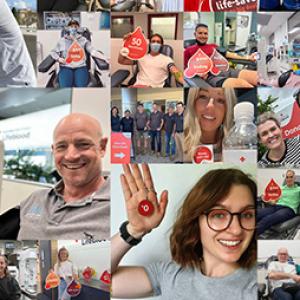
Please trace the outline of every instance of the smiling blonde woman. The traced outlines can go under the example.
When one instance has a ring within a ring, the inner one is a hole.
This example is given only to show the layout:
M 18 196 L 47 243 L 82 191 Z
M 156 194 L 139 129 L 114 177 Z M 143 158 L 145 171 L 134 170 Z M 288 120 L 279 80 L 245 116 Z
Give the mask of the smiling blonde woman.
M 234 89 L 228 88 L 224 89 L 220 88 L 205 89 L 198 88 L 189 90 L 186 114 L 184 117 L 184 155 L 183 162 L 191 162 L 194 154 L 195 148 L 202 144 L 210 144 L 214 145 L 214 151 L 215 161 L 221 161 L 222 157 L 222 142 L 229 130 L 233 125 L 233 109 L 237 101 L 235 94 Z

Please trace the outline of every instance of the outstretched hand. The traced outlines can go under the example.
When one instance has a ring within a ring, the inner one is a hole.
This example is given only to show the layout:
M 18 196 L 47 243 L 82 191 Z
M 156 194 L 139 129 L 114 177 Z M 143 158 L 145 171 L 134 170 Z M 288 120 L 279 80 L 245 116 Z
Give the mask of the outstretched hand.
M 142 164 L 142 172 L 137 164 L 124 164 L 123 166 L 124 174 L 121 175 L 121 183 L 125 200 L 129 224 L 128 223 L 127 229 L 132 236 L 139 238 L 158 226 L 163 219 L 168 201 L 168 192 L 165 190 L 161 193 L 159 202 L 157 196 L 148 164 Z M 139 210 L 142 201 L 147 200 L 151 202 L 153 206 L 153 212 L 148 215 L 144 215 L 140 214 Z

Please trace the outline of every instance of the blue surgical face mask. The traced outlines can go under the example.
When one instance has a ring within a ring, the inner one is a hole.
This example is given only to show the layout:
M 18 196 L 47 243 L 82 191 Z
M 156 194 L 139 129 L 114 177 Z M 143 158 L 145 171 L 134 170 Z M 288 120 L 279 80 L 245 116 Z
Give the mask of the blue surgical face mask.
M 159 52 L 161 48 L 161 44 L 157 43 L 150 43 L 150 47 L 151 51 L 155 52 Z
M 76 35 L 77 31 L 77 28 L 70 27 L 69 30 L 70 35 L 74 35 L 72 36 Z

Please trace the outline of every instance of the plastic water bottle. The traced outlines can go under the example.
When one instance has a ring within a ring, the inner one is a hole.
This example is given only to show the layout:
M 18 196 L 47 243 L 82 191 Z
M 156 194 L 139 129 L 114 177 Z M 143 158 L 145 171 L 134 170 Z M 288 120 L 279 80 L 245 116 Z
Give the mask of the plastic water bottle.
M 286 9 L 291 10 L 299 10 L 300 8 L 300 0 L 284 0 L 283 4 Z
M 275 10 L 280 8 L 280 0 L 260 0 L 260 10 Z
M 254 119 L 254 105 L 250 102 L 242 102 L 235 105 L 234 110 L 234 120 L 235 124 L 230 130 L 227 136 L 223 140 L 223 161 L 231 163 L 251 163 L 256 164 L 257 160 L 257 132 L 256 125 L 253 123 Z

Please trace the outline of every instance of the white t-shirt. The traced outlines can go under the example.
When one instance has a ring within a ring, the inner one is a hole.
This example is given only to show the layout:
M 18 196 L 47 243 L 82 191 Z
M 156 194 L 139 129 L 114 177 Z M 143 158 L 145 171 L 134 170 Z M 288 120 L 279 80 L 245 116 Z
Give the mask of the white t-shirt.
M 290 264 L 287 262 L 281 263 L 283 262 L 276 261 L 272 261 L 269 265 L 268 269 L 268 273 L 272 272 L 282 272 L 292 274 L 296 274 L 296 270 L 294 265 Z M 272 291 L 276 288 L 281 287 L 283 283 L 292 283 L 296 282 L 292 279 L 283 279 L 281 280 L 270 280 L 271 285 L 272 287 Z
M 0 0 L 0 71 L 0 87 L 13 86 L 36 86 L 36 79 L 34 70 L 23 36 L 17 23 L 5 0 Z
M 169 70 L 168 67 L 169 64 L 174 64 L 174 61 L 168 56 L 161 54 L 161 53 L 155 56 L 153 56 L 148 53 L 142 58 L 138 62 L 139 71 L 137 75 L 137 79 L 134 85 L 142 85 L 154 87 L 164 87 L 164 82 L 168 77 Z
M 59 267 L 57 262 L 54 267 L 54 272 L 60 277 L 66 279 L 73 276 L 73 274 L 77 274 L 77 269 L 73 263 L 71 261 L 67 260 L 60 263 L 60 265 Z

